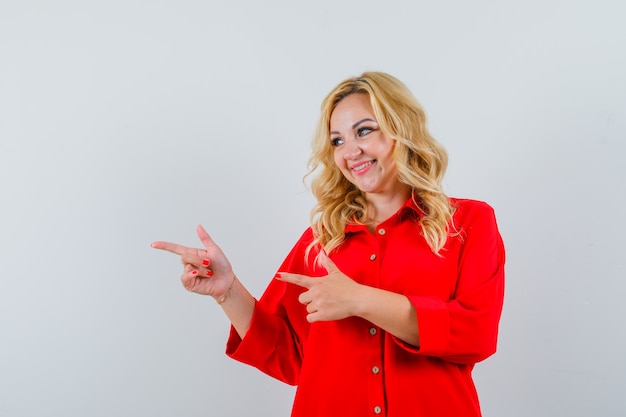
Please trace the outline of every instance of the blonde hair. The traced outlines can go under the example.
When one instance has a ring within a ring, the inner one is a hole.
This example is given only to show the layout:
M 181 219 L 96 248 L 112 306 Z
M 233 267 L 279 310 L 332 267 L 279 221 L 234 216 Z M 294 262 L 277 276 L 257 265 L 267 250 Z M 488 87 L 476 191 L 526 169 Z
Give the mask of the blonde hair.
M 423 235 L 433 252 L 438 253 L 445 244 L 448 234 L 448 225 L 453 212 L 449 199 L 444 193 L 441 185 L 447 164 L 447 152 L 428 132 L 425 112 L 412 94 L 404 84 L 393 76 L 379 72 L 365 72 L 361 76 L 347 79 L 336 86 L 324 99 L 321 106 L 321 114 L 312 144 L 312 153 L 309 160 L 307 177 L 313 175 L 310 186 L 312 192 L 317 201 L 311 213 L 311 223 L 315 238 L 306 252 L 319 245 L 327 254 L 343 243 L 345 226 L 350 222 L 367 223 L 367 206 L 364 193 L 346 179 L 335 163 L 333 156 L 334 150 L 330 141 L 330 117 L 337 104 L 350 94 L 367 94 L 379 126 L 383 134 L 395 140 L 394 155 L 399 181 L 409 186 L 412 191 L 412 198 L 425 214 L 420 220 Z

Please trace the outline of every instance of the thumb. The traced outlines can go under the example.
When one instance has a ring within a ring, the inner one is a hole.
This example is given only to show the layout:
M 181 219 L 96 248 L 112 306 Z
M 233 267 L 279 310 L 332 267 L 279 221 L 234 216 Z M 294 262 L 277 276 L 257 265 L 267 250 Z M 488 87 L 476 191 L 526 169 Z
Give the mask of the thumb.
M 216 246 L 215 242 L 212 239 L 203 227 L 202 225 L 198 225 L 197 228 L 197 234 L 200 240 L 203 244 L 206 249 Z
M 334 272 L 340 272 L 338 267 L 335 264 L 328 256 L 325 252 L 326 251 L 322 251 L 321 253 L 320 251 L 320 257 L 322 266 L 327 270 L 328 274 L 330 274 Z

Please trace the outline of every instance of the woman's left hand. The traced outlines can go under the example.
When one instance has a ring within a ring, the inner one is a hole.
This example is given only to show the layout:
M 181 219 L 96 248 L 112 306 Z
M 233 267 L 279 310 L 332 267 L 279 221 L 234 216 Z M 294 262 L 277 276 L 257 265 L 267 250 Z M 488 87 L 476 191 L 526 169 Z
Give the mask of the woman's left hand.
M 352 316 L 357 315 L 360 298 L 360 290 L 363 286 L 359 284 L 340 271 L 336 265 L 322 252 L 322 264 L 329 274 L 322 277 L 312 277 L 303 275 L 281 272 L 277 272 L 276 279 L 300 286 L 307 289 L 299 297 L 299 302 L 305 305 L 308 313 L 307 318 L 309 322 L 338 320 Z

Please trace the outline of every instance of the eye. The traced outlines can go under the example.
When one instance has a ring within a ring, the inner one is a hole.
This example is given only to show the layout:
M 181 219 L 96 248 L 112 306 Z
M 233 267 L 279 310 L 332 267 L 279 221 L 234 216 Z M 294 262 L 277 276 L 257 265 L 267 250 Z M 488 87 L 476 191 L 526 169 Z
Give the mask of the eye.
M 361 137 L 366 135 L 373 131 L 374 129 L 367 127 L 359 127 L 361 128 L 357 129 L 357 136 Z
M 339 137 L 334 137 L 336 138 L 331 138 L 331 144 L 333 147 L 337 147 L 343 144 L 344 142 L 344 140 L 343 139 Z

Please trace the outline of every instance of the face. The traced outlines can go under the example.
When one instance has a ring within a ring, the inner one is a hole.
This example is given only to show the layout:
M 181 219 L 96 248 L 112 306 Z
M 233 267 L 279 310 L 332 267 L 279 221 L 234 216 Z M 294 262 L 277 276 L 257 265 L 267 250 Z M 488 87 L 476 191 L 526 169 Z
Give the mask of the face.
M 376 120 L 367 94 L 351 94 L 341 100 L 336 106 L 330 117 L 330 140 L 334 150 L 334 162 L 342 172 L 346 179 L 367 194 L 380 193 L 395 193 L 403 188 L 397 178 L 397 173 L 393 155 L 395 141 L 382 133 Z

